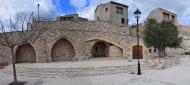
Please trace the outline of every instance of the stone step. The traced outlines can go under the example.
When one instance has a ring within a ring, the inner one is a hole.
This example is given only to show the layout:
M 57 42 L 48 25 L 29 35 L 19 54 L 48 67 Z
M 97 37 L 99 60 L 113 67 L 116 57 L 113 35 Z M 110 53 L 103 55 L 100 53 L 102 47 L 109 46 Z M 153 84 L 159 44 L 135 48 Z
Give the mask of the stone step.
M 17 75 L 24 76 L 40 76 L 53 77 L 55 76 L 70 77 L 87 76 L 104 75 L 114 74 L 121 73 L 127 73 L 135 69 L 136 69 L 136 65 L 132 66 L 133 65 L 129 65 L 125 66 L 115 66 L 103 67 L 93 68 L 95 67 L 87 68 L 50 68 L 52 69 L 46 68 L 17 68 Z M 4 69 L 3 70 L 4 73 L 12 74 L 12 69 L 10 67 L 12 66 L 8 67 Z M 145 69 L 147 68 L 143 68 L 147 65 L 141 65 L 144 67 L 141 69 Z
M 71 77 L 88 76 L 105 75 L 116 74 L 121 73 L 136 72 L 137 68 L 137 64 L 133 64 L 121 65 L 117 64 L 119 65 L 110 66 L 94 67 L 80 67 L 80 66 L 76 68 L 64 68 L 66 67 L 60 68 L 61 67 L 57 68 L 56 67 L 54 68 L 35 68 L 35 66 L 29 67 L 27 64 L 26 66 L 28 67 L 21 66 L 23 67 L 16 66 L 17 74 L 17 75 L 24 76 L 44 77 Z M 141 68 L 142 70 L 151 69 L 161 69 L 170 67 L 175 65 L 179 63 L 179 60 L 177 59 L 168 59 L 166 60 L 156 59 L 154 60 L 150 60 L 145 63 L 141 63 Z M 12 74 L 12 66 L 10 65 L 4 68 L 5 69 L 0 70 L 1 71 L 8 74 Z M 35 63 L 34 65 L 36 65 Z

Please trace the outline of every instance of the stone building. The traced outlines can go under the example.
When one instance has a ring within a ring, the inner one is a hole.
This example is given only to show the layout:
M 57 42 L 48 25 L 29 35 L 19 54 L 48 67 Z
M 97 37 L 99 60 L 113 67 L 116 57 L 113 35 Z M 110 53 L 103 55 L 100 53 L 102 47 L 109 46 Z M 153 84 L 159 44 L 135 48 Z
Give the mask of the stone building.
M 177 54 L 185 52 L 183 51 L 189 49 L 190 49 L 190 48 L 189 44 L 186 44 L 190 42 L 189 36 L 190 32 L 190 28 L 189 26 L 181 25 L 177 22 L 177 15 L 174 13 L 169 11 L 162 8 L 158 8 L 153 10 L 152 10 L 149 15 L 147 19 L 154 19 L 158 22 L 165 21 L 170 21 L 174 23 L 178 28 L 180 34 L 179 34 L 182 38 L 183 36 L 183 41 L 181 45 L 182 49 L 169 49 L 168 47 L 167 52 L 167 53 L 172 54 L 176 55 L 174 54 L 178 53 Z M 156 49 L 154 48 L 150 48 L 149 51 L 150 53 L 152 50 L 156 51 Z M 155 55 L 154 53 L 153 55 Z
M 123 4 L 111 1 L 109 2 L 104 4 L 98 5 L 95 11 L 96 17 L 96 21 L 101 21 L 112 22 L 110 23 L 118 26 L 127 26 L 128 24 L 128 6 Z
M 125 58 L 129 59 L 133 59 L 136 51 L 132 48 L 136 48 L 136 36 L 131 36 L 136 34 L 134 32 L 130 31 L 128 25 L 128 6 L 117 2 L 110 1 L 110 2 L 98 5 L 95 11 L 96 21 L 88 21 L 87 19 L 79 17 L 78 14 L 61 16 L 57 17 L 55 21 L 40 21 L 36 28 L 31 27 L 31 29 L 39 29 L 46 28 L 45 33 L 37 40 L 35 42 L 17 46 L 15 49 L 16 59 L 16 63 L 37 63 L 56 62 L 84 60 L 101 58 L 112 59 Z M 4 62 L 11 63 L 10 50 L 4 46 L 0 46 L 0 63 Z M 141 52 L 142 58 L 150 58 L 151 53 L 149 47 L 148 49 L 144 46 L 143 41 L 141 36 L 140 42 Z M 177 17 L 174 13 L 170 18 L 176 20 Z M 154 54 L 158 51 L 153 50 Z M 152 13 L 149 15 L 154 16 Z M 166 13 L 170 13 L 168 10 Z M 37 22 L 33 22 L 34 25 Z
M 149 15 L 148 18 L 149 19 L 154 19 L 158 21 L 156 22 L 160 22 L 164 20 L 165 21 L 170 21 L 176 24 L 177 26 L 177 15 L 176 14 L 169 11 L 161 8 L 157 8 L 157 9 L 152 10 Z

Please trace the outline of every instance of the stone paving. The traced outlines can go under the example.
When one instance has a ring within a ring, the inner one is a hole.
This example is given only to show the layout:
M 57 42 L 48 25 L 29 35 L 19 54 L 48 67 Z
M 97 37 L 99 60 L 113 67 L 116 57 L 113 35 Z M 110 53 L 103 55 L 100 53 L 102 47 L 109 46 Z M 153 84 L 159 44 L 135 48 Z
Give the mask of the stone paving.
M 22 64 L 18 64 L 17 67 L 17 75 L 21 76 L 40 77 L 62 77 L 72 77 L 89 76 L 106 75 L 122 73 L 135 73 L 137 68 L 137 64 L 136 60 L 129 61 L 123 60 L 105 60 L 100 61 L 94 61 L 76 62 L 70 62 L 52 63 L 48 63 L 45 68 L 44 64 L 25 64 L 27 65 Z M 142 70 L 151 69 L 164 69 L 175 65 L 179 63 L 178 58 L 174 58 L 170 59 L 170 58 L 168 59 L 159 59 L 145 60 L 141 60 L 141 68 Z M 10 65 L 8 66 L 2 70 L 0 70 L 4 73 L 8 74 L 12 74 L 12 66 Z M 76 65 L 76 68 L 71 66 L 72 67 L 67 66 L 67 64 Z M 80 62 L 82 65 L 83 66 L 78 65 Z M 65 67 L 64 64 L 66 64 Z M 111 63 L 112 62 L 114 63 Z M 87 66 L 84 66 L 85 65 Z M 93 66 L 90 66 L 91 65 Z

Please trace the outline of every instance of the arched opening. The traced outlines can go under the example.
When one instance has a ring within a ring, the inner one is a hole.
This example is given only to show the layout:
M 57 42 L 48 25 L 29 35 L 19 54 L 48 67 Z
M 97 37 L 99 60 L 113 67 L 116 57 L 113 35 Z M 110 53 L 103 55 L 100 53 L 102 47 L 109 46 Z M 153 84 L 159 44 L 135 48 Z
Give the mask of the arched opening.
M 70 61 L 74 58 L 72 57 L 75 57 L 75 51 L 73 45 L 66 39 L 61 39 L 59 40 L 53 45 L 51 54 L 52 56 L 52 62 L 69 61 Z
M 98 42 L 94 44 L 91 51 L 92 55 L 93 58 L 106 57 L 108 57 L 108 45 L 104 42 Z
M 133 59 L 139 59 L 137 58 L 142 59 L 143 59 L 143 46 L 139 45 L 135 45 L 134 47 L 133 45 Z
M 26 44 L 19 46 L 17 50 L 16 51 L 16 63 L 35 63 L 36 61 L 36 54 L 34 48 L 29 44 Z

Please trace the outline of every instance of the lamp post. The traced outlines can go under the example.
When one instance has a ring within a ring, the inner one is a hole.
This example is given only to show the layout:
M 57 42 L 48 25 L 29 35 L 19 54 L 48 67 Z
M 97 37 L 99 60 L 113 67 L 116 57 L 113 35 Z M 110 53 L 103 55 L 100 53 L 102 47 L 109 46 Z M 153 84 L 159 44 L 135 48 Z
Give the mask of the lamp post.
M 137 41 L 138 51 L 137 49 L 138 55 L 137 53 L 138 57 L 138 68 L 137 75 L 141 75 L 141 70 L 139 58 L 139 31 L 138 24 L 140 23 L 138 23 L 141 13 L 138 8 L 134 13 L 134 15 L 137 20 L 137 27 L 136 31 L 137 35 Z
M 37 4 L 38 8 L 38 22 L 40 20 L 40 16 L 39 12 L 40 4 L 39 3 Z

